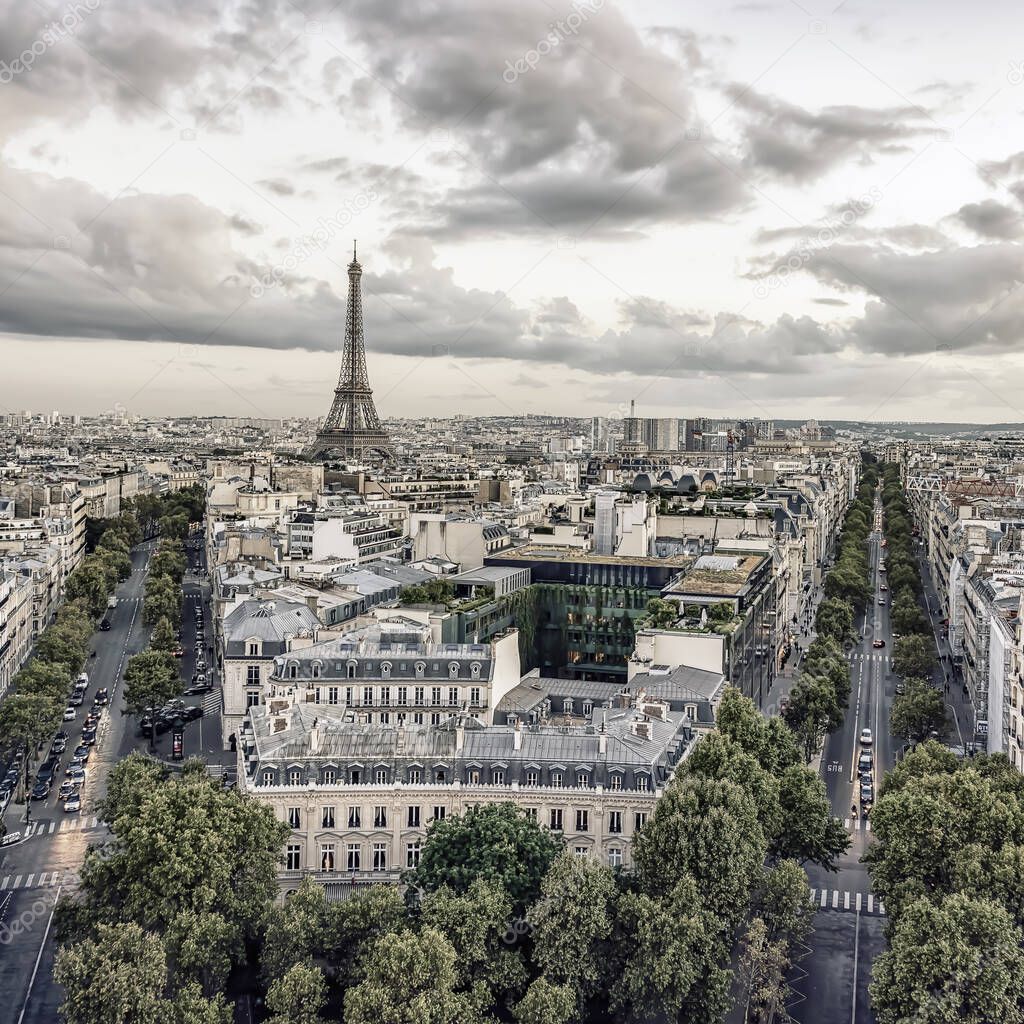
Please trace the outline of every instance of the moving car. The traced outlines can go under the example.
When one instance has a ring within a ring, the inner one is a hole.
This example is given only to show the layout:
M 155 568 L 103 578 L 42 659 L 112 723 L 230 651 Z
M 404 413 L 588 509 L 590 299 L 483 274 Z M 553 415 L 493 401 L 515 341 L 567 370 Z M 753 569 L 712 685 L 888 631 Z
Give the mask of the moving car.
M 879 589 L 882 592 L 887 592 L 889 588 L 886 584 L 880 584 Z
M 860 790 L 860 801 L 862 805 L 868 805 L 873 804 L 873 786 L 869 783 L 861 783 Z
M 872 644 L 873 648 L 878 649 L 886 647 L 885 641 L 881 639 L 875 639 Z
M 184 691 L 186 696 L 202 695 L 210 692 L 212 688 L 211 684 L 203 682 L 194 684 Z M 782 703 L 780 700 L 780 709 L 782 709 Z
M 85 766 L 79 766 L 72 769 L 69 769 L 68 778 L 80 783 L 84 782 L 87 776 L 87 772 Z
M 88 761 L 88 759 L 91 753 L 91 746 L 85 743 L 82 743 L 75 749 L 73 757 L 83 763 Z
M 98 690 L 93 702 L 98 705 L 105 705 L 109 703 L 109 688 L 103 687 Z
M 81 808 L 81 799 L 79 793 L 71 793 L 66 799 L 63 806 L 64 812 L 79 812 Z
M 203 716 L 203 708 L 200 706 L 187 706 L 179 712 L 186 722 L 195 720 Z
M 861 730 L 860 737 L 860 741 L 861 745 L 867 747 L 873 744 L 872 730 L 866 727 Z
M 105 618 L 100 622 L 99 627 L 101 631 L 108 631 L 111 629 L 111 625 L 109 621 Z
M 52 783 L 44 779 L 36 782 L 31 792 L 31 800 L 41 800 L 46 799 L 50 792 Z
M 69 779 L 66 779 L 61 782 L 58 792 L 58 798 L 64 800 L 65 800 L 77 791 L 77 783 Z
M 51 755 L 56 756 L 61 754 L 66 750 L 67 744 L 66 739 L 55 738 L 51 745 L 50 751 Z
M 879 598 L 877 603 L 881 606 L 885 606 L 887 602 L 885 598 Z
M 69 699 L 69 705 L 72 706 L 77 707 L 82 705 L 84 701 L 84 695 L 82 691 L 78 691 L 76 690 Z
M 96 727 L 90 727 L 83 730 L 82 737 L 83 743 L 90 745 L 96 744 Z
M 63 716 L 63 721 L 71 721 L 75 719 L 76 715 L 76 711 L 75 707 L 69 705 L 65 710 Z

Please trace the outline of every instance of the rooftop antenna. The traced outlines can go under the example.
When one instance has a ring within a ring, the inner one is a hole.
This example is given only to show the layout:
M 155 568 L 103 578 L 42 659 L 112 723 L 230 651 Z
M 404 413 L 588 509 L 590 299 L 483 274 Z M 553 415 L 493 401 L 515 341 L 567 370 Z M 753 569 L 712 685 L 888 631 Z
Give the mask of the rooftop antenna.
M 356 239 L 354 239 L 353 242 L 353 262 L 357 262 L 356 251 Z

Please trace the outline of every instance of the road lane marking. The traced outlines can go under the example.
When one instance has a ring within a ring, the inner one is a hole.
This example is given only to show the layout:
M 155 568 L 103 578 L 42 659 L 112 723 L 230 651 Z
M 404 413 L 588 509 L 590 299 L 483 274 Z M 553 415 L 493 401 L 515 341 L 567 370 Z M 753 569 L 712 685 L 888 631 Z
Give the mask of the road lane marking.
M 859 914 L 862 908 L 862 894 L 858 892 L 856 895 L 856 910 Z
M 35 876 L 34 872 L 30 874 L 26 880 L 25 884 L 25 888 L 29 888 L 32 887 L 32 883 Z
M 6 875 L 0 883 L 0 890 L 7 890 L 11 877 L 10 875 Z
M 15 877 L 12 888 L 17 889 L 20 885 L 23 875 L 20 874 Z
M 844 897 L 843 901 L 844 905 L 843 910 L 850 910 L 850 894 L 847 890 L 844 894 Z
M 867 897 L 867 907 L 868 913 L 872 913 L 874 908 L 874 899 L 873 894 L 869 893 Z
M 822 889 L 820 900 L 820 904 L 821 908 L 825 908 L 827 900 L 827 890 Z

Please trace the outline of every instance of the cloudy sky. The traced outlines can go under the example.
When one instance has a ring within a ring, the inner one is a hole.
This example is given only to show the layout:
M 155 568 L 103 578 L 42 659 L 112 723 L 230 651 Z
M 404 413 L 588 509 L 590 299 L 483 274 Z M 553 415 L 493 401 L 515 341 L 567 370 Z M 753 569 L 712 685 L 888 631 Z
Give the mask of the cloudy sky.
M 370 377 L 383 416 L 528 412 L 615 416 L 635 397 L 641 414 L 1024 421 L 1024 296 L 1020 241 L 1024 230 L 1024 13 L 1018 0 L 781 0 L 777 2 L 494 0 L 80 0 L 0 0 L 0 352 L 0 406 L 93 413 L 121 405 L 141 414 L 323 415 L 337 375 L 352 237 L 360 239 Z

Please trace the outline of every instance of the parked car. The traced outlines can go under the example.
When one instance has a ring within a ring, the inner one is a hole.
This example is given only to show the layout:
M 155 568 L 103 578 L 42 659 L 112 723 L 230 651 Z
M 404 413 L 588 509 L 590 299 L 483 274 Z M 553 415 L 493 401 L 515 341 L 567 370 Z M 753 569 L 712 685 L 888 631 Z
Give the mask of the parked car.
M 87 761 L 91 752 L 91 746 L 85 743 L 83 743 L 76 747 L 73 757 L 78 759 L 83 763 Z
M 84 768 L 85 764 L 85 759 L 77 756 L 72 758 L 65 770 L 65 776 L 68 778 L 74 778 L 77 771 Z
M 75 691 L 69 699 L 69 705 L 72 706 L 77 707 L 82 705 L 84 701 L 84 696 L 82 691 Z
M 109 631 L 111 628 L 111 623 L 105 618 L 100 621 L 99 627 L 101 631 Z
M 70 779 L 64 779 L 61 783 L 58 792 L 58 798 L 64 800 L 77 791 L 78 784 Z
M 50 751 L 51 755 L 60 755 L 66 750 L 67 744 L 67 740 L 64 738 L 55 738 L 51 745 Z
M 882 598 L 878 598 L 878 605 L 883 606 L 887 605 L 886 599 Z
M 204 672 L 196 672 L 193 677 L 193 685 L 197 684 L 201 685 L 206 683 L 206 676 Z
M 76 792 L 69 795 L 66 799 L 63 806 L 64 811 L 70 813 L 75 812 L 79 812 L 81 808 L 81 800 L 80 795 Z
M 878 589 L 882 592 L 887 592 L 889 588 L 886 584 L 881 584 Z
M 98 690 L 93 703 L 100 705 L 107 705 L 109 702 L 109 688 L 103 687 Z
M 74 781 L 84 783 L 87 776 L 87 771 L 83 764 L 69 770 L 68 777 Z
M 862 746 L 867 747 L 873 745 L 873 739 L 872 730 L 866 727 L 861 730 L 860 737 L 860 742 Z
M 96 741 L 96 730 L 94 726 L 83 730 L 82 737 L 83 743 L 90 745 L 94 745 Z
M 173 657 L 177 658 L 181 658 L 184 654 L 184 650 L 181 646 L 177 646 L 170 652 Z
M 895 686 L 895 691 L 896 695 L 903 695 L 905 692 L 905 684 L 902 680 L 898 680 Z
M 200 684 L 194 684 L 184 691 L 186 696 L 202 695 L 210 692 L 212 688 L 210 684 L 205 682 Z M 780 700 L 780 710 L 784 710 L 782 703 Z
M 860 791 L 860 801 L 862 805 L 868 805 L 873 804 L 873 785 L 861 782 Z

